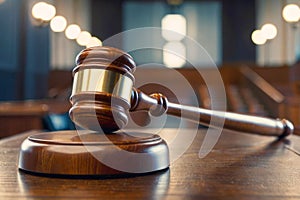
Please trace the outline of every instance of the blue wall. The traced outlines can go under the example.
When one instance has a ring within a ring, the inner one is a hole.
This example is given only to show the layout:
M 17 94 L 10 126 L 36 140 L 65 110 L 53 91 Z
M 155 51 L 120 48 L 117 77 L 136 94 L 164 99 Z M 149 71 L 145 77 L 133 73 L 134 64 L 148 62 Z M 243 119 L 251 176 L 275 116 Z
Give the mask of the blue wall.
M 9 0 L 0 5 L 0 25 L 1 29 L 0 34 L 0 101 L 7 100 L 18 100 L 42 98 L 46 96 L 47 90 L 47 80 L 49 69 L 49 27 L 37 27 L 32 25 L 30 13 L 31 9 L 31 1 Z
M 243 1 L 239 0 L 207 0 L 203 1 L 197 0 L 185 0 L 181 11 L 188 19 L 188 23 L 192 22 L 197 24 L 188 24 L 189 32 L 190 36 L 196 40 L 208 50 L 217 64 L 227 64 L 240 62 L 255 63 L 256 59 L 256 50 L 250 38 L 251 33 L 255 27 L 256 17 L 255 9 L 256 7 L 256 0 Z M 152 1 L 128 0 L 124 1 L 120 0 L 91 0 L 92 4 L 91 8 L 92 20 L 92 33 L 100 38 L 104 40 L 114 35 L 126 30 L 143 26 L 160 26 L 160 20 L 166 13 L 168 5 L 165 0 Z M 161 52 L 147 52 L 150 56 L 142 59 L 146 63 L 148 62 L 147 58 L 154 60 L 161 60 Z M 214 44 L 210 44 L 209 34 L 215 38 Z M 131 10 L 131 13 L 126 13 L 126 10 Z M 113 17 L 111 17 L 113 12 Z
M 220 64 L 222 61 L 222 38 L 221 34 L 222 30 L 221 2 L 214 1 L 210 2 L 186 1 L 180 7 L 176 9 L 176 13 L 183 15 L 187 21 L 187 36 L 205 49 L 212 58 L 215 63 Z M 125 1 L 123 9 L 123 31 L 130 30 L 137 28 L 150 27 L 161 27 L 161 20 L 165 15 L 170 13 L 170 6 L 163 1 L 159 2 L 145 1 L 146 2 L 138 1 Z M 162 63 L 162 51 L 155 50 L 144 50 L 140 52 L 138 51 L 133 53 L 135 60 L 138 64 L 143 63 L 149 63 L 153 62 L 158 63 Z M 188 51 L 186 56 L 187 60 L 195 65 L 195 67 L 199 67 L 203 66 L 206 67 L 210 66 L 211 61 L 206 56 L 200 57 L 199 52 L 193 49 L 194 45 L 190 45 L 190 42 L 182 41 Z M 149 35 L 139 38 L 134 37 L 130 39 L 126 38 L 124 39 L 125 49 L 132 49 L 137 40 L 149 40 L 161 45 L 161 50 L 166 43 L 166 42 L 162 37 L 160 33 L 158 34 L 149 33 Z

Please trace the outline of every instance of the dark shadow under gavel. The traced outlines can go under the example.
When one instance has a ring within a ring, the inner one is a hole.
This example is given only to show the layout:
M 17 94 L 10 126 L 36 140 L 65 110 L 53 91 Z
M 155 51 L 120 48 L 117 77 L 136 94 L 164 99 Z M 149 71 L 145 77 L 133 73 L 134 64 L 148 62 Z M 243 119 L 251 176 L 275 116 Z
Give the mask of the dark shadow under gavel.
M 128 111 L 132 112 L 141 110 L 148 111 L 154 116 L 159 116 L 165 113 L 175 116 L 182 117 L 194 121 L 203 125 L 209 125 L 212 118 L 218 123 L 213 123 L 216 128 L 223 128 L 247 133 L 283 137 L 287 136 L 293 132 L 293 124 L 289 121 L 285 119 L 281 120 L 220 111 L 215 111 L 172 103 L 168 102 L 167 98 L 161 94 L 155 93 L 148 96 L 137 89 L 133 88 L 134 84 L 134 78 L 133 73 L 136 67 L 132 57 L 128 54 L 117 49 L 108 47 L 96 47 L 83 50 L 76 58 L 76 66 L 73 71 L 74 78 L 73 91 L 70 99 L 73 105 L 70 111 L 70 118 L 79 126 L 89 130 L 102 131 L 105 133 L 110 133 L 116 131 L 125 127 L 128 121 Z

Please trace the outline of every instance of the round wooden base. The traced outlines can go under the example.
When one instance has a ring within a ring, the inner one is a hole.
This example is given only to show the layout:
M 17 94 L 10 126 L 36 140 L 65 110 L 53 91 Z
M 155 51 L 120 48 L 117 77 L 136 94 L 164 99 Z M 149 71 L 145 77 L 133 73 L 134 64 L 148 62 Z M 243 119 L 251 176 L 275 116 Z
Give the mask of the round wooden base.
M 60 131 L 56 132 L 44 132 L 30 136 L 22 144 L 19 159 L 19 168 L 29 172 L 44 174 L 63 175 L 105 175 L 136 174 L 152 172 L 168 168 L 169 164 L 169 152 L 166 142 L 157 135 L 138 133 L 133 133 L 127 134 L 122 132 L 110 134 L 101 134 L 82 131 Z

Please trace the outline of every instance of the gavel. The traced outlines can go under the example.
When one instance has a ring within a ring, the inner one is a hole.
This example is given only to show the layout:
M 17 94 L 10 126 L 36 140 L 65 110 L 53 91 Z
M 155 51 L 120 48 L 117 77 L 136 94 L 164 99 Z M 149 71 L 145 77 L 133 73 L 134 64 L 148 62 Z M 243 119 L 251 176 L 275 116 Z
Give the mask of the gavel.
M 154 116 L 159 116 L 165 114 L 186 118 L 202 125 L 218 128 L 223 128 L 246 133 L 270 136 L 275 136 L 282 138 L 292 134 L 294 129 L 293 125 L 288 119 L 275 119 L 221 111 L 217 111 L 172 103 L 168 101 L 167 97 L 162 94 L 158 93 L 147 95 L 138 89 L 134 88 L 135 79 L 133 75 L 136 65 L 132 57 L 127 53 L 115 48 L 102 46 L 104 47 L 93 47 L 82 50 L 76 57 L 76 66 L 73 70 L 73 75 L 74 79 L 72 93 L 70 99 L 72 106 L 69 111 L 70 117 L 75 124 L 85 129 L 107 133 L 112 133 L 125 127 L 128 122 L 128 113 L 136 111 L 147 111 Z M 210 124 L 212 118 L 216 119 L 216 123 Z

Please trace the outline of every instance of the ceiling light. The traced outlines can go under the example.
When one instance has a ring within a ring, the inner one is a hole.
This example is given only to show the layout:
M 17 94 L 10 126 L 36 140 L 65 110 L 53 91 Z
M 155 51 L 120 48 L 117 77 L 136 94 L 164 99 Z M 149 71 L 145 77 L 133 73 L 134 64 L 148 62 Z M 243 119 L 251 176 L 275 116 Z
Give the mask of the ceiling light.
M 49 21 L 54 17 L 56 13 L 56 9 L 53 5 L 43 2 L 37 2 L 32 8 L 32 16 L 37 19 L 44 21 Z
M 268 39 L 274 39 L 276 37 L 277 33 L 277 29 L 275 25 L 269 23 L 264 25 L 263 25 L 261 29 L 262 33 L 263 33 L 265 38 Z
M 179 41 L 183 39 L 185 37 L 186 33 L 186 20 L 184 16 L 177 14 L 167 14 L 162 20 L 162 36 L 168 41 Z
M 258 45 L 262 45 L 265 44 L 265 43 L 267 40 L 262 31 L 260 30 L 257 30 L 253 31 L 253 32 L 251 36 L 251 38 L 254 44 Z
M 92 37 L 90 33 L 86 31 L 82 31 L 78 36 L 76 39 L 77 43 L 82 46 L 86 46 L 90 41 L 90 40 Z
M 86 46 L 87 48 L 97 46 L 102 46 L 102 44 L 101 40 L 96 37 L 92 37 L 89 42 Z
M 66 21 L 65 17 L 61 16 L 57 16 L 53 18 L 50 22 L 50 26 L 52 31 L 57 32 L 63 32 L 65 29 L 67 25 L 67 19 Z
M 300 17 L 300 9 L 298 5 L 294 4 L 289 4 L 287 5 L 283 8 L 282 15 L 285 21 L 290 22 L 295 22 L 299 21 Z

